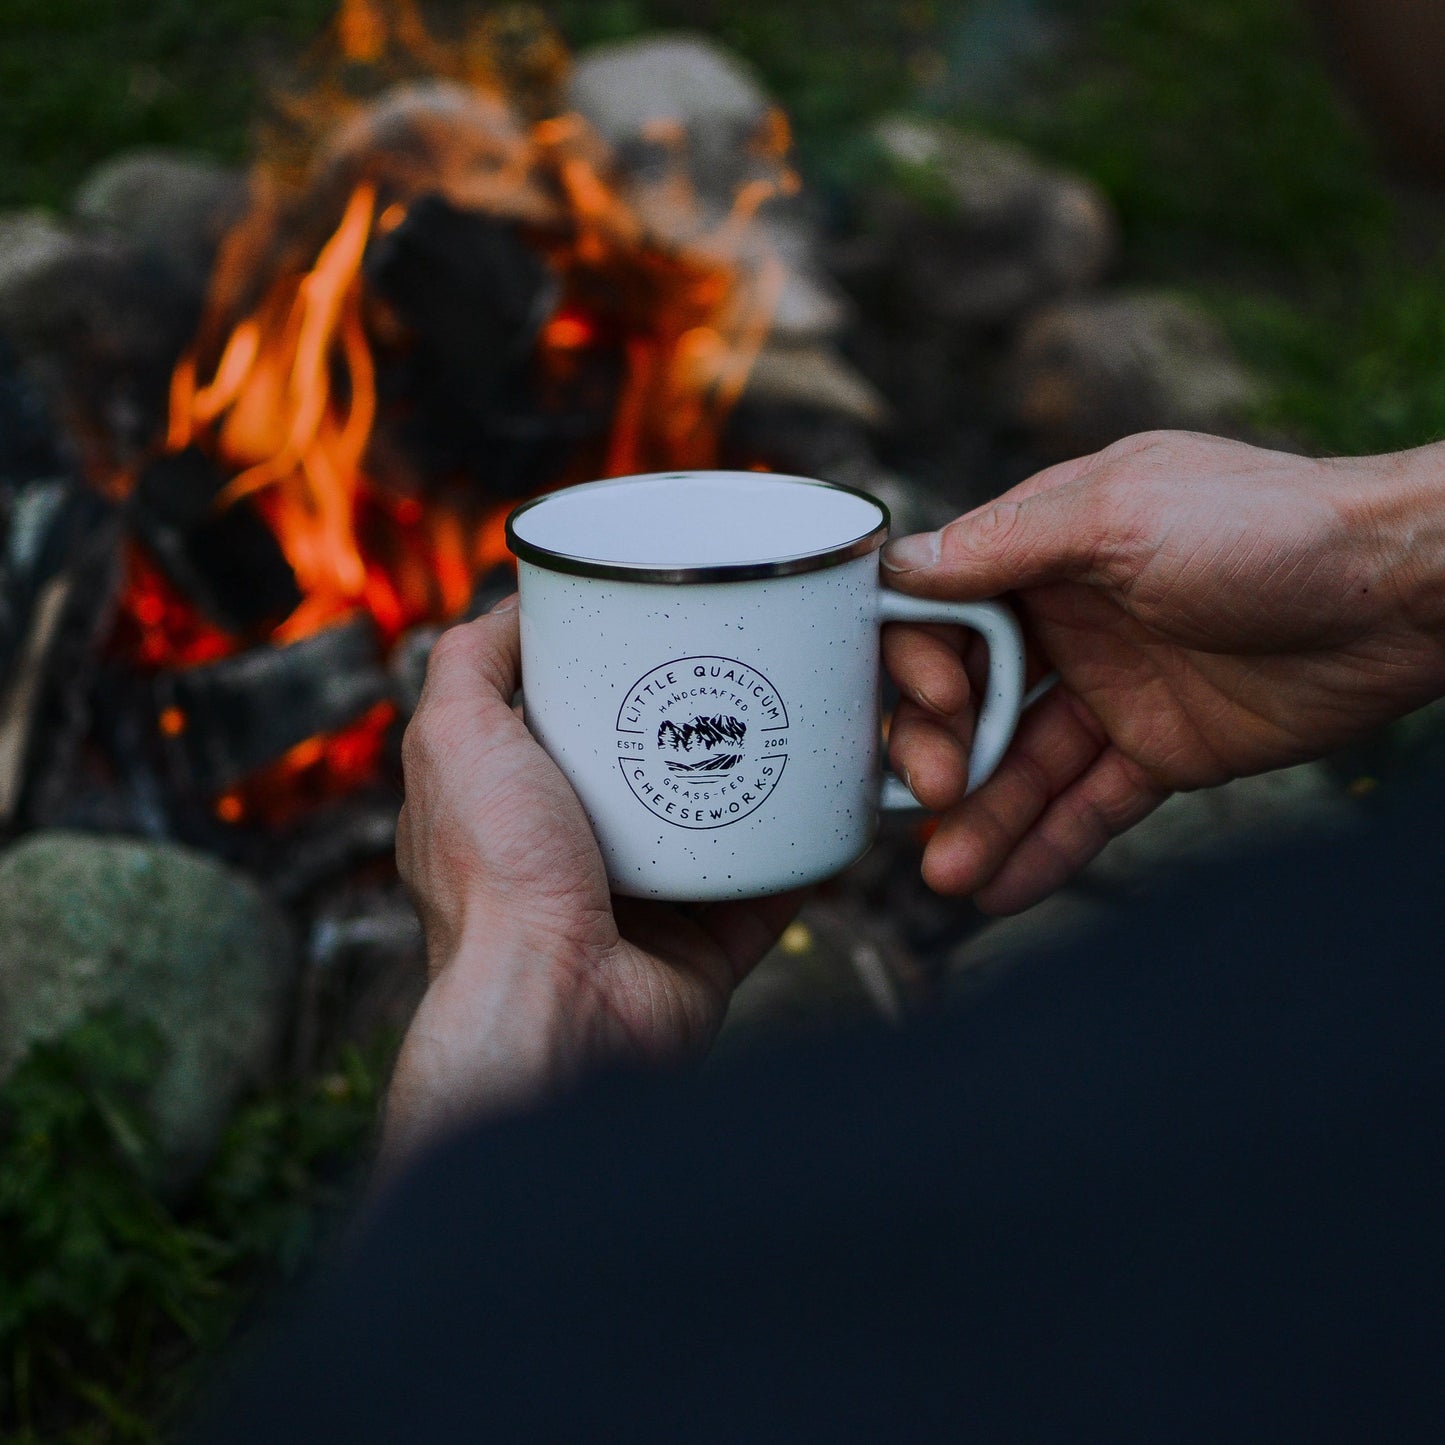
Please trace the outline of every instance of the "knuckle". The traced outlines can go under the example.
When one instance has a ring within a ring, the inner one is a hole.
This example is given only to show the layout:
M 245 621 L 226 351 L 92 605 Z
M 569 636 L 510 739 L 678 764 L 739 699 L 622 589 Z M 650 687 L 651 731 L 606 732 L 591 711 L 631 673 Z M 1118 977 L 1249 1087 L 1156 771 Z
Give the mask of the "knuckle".
M 1111 461 L 1133 459 L 1151 455 L 1157 458 L 1161 452 L 1174 455 L 1190 434 L 1166 429 L 1151 429 L 1124 437 L 1105 448 L 1098 454 L 1100 459 Z
M 427 776 L 443 763 L 449 750 L 442 736 L 447 730 L 441 708 L 434 704 L 420 708 L 404 732 L 401 747 L 401 754 L 404 777 L 408 787 L 414 787 L 419 780 Z
M 977 550 L 993 555 L 1008 552 L 1015 545 L 1021 530 L 1022 505 L 1019 501 L 1001 500 L 988 507 L 955 520 L 943 529 L 941 547 L 944 560 L 961 560 Z
M 1074 835 L 1061 836 L 1046 830 L 1038 837 L 1038 875 L 1047 880 L 1050 891 L 1061 886 L 1075 876 L 1100 850 L 1107 839 Z
M 1019 747 L 1010 759 L 1010 768 L 1013 775 L 1013 785 L 1019 795 L 1027 801 L 1028 807 L 1036 813 L 1043 808 L 1052 794 L 1053 786 L 1047 768 L 1028 748 Z
M 432 646 L 428 662 L 428 675 L 452 669 L 460 665 L 464 656 L 470 652 L 470 639 L 466 634 L 466 626 L 456 626 L 444 631 Z

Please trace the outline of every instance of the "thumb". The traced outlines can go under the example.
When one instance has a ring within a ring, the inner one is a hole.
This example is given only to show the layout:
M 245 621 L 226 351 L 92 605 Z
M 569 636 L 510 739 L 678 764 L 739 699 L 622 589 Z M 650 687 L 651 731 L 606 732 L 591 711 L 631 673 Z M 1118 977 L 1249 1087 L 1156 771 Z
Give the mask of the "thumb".
M 1108 520 L 1103 511 L 1101 489 L 1086 479 L 1029 495 L 1010 494 L 960 517 L 937 532 L 916 534 L 888 544 L 882 552 L 882 565 L 889 583 L 900 590 L 967 600 L 1064 580 L 1085 580 L 1094 574 L 1108 541 Z

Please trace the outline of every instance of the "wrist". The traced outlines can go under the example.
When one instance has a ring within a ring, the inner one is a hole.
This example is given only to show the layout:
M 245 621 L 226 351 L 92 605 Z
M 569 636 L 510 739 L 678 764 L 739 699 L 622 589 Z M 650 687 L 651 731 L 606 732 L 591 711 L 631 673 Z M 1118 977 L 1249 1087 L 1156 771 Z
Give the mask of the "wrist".
M 388 1088 L 379 1164 L 384 1175 L 432 1139 L 472 1119 L 524 1107 L 564 1088 L 579 1072 L 575 1012 L 567 1007 L 565 979 L 576 976 L 568 961 L 518 935 L 477 926 L 458 935 L 444 957 L 432 959 L 432 979 L 409 1026 Z
M 1361 460 L 1347 513 L 1352 534 L 1372 538 L 1367 583 L 1389 615 L 1388 621 L 1436 649 L 1445 666 L 1445 443 L 1410 451 Z

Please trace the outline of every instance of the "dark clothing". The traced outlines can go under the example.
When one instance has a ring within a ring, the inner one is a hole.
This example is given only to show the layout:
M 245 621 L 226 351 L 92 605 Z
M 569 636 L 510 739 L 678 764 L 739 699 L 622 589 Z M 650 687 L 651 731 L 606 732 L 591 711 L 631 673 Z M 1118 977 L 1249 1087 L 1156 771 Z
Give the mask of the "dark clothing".
M 1109 934 L 1017 967 L 956 1014 L 905 1031 L 796 1042 L 679 1080 L 612 1079 L 545 1113 L 476 1129 L 440 1150 L 401 1185 L 362 1241 L 215 1415 L 208 1442 L 654 1441 L 1241 1440 L 1445 1438 L 1445 963 L 1440 790 L 1409 817 L 1282 858 L 1196 869 L 1181 890 L 1136 909 Z

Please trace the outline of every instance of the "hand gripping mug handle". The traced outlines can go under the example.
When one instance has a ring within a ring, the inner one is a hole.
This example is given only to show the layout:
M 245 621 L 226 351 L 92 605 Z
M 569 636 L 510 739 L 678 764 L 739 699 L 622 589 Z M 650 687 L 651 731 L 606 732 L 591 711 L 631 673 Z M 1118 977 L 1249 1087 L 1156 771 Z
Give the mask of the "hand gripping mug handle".
M 879 622 L 943 623 L 966 626 L 982 635 L 988 648 L 988 669 L 985 695 L 976 724 L 970 758 L 967 793 L 975 792 L 995 772 L 1011 741 L 1024 705 L 1025 654 L 1022 632 L 1012 612 L 1002 604 L 986 602 L 952 602 L 923 599 L 884 589 L 880 590 Z M 891 774 L 884 775 L 879 808 L 889 811 L 923 807 L 901 779 Z

